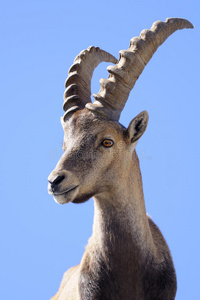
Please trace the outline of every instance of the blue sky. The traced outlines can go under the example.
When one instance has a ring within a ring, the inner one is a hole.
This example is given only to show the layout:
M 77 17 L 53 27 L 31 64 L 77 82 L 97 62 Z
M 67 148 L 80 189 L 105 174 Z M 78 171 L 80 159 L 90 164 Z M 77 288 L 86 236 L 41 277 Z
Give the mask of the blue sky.
M 154 21 L 172 17 L 180 17 L 189 19 L 195 26 L 195 30 L 183 30 L 175 33 L 158 50 L 139 79 L 122 114 L 120 121 L 126 127 L 134 116 L 143 110 L 148 110 L 150 117 L 148 128 L 136 147 L 140 160 L 147 211 L 162 231 L 170 247 L 177 272 L 178 286 L 177 300 L 199 299 L 199 251 L 200 247 L 199 236 L 199 187 L 200 183 L 199 176 L 200 159 L 199 154 L 199 117 L 200 103 L 199 99 L 200 5 L 199 0 L 121 1 L 90 1 L 50 1 L 45 0 L 10 1 L 0 1 L 0 37 L 1 127 L 0 188 L 1 196 L 0 225 L 0 269 L 1 299 L 40 300 L 48 300 L 57 290 L 63 274 L 68 268 L 79 263 L 92 230 L 93 214 L 93 201 L 78 205 L 70 204 L 62 206 L 55 203 L 53 199 L 47 192 L 47 177 L 55 166 L 62 152 L 63 133 L 60 123 L 60 117 L 63 113 L 62 108 L 64 84 L 68 69 L 79 52 L 91 45 L 98 46 L 118 57 L 119 50 L 128 48 L 130 39 L 140 33 L 142 29 L 150 28 Z M 100 77 L 107 78 L 106 64 L 104 63 L 95 71 L 92 83 L 92 92 L 98 92 Z

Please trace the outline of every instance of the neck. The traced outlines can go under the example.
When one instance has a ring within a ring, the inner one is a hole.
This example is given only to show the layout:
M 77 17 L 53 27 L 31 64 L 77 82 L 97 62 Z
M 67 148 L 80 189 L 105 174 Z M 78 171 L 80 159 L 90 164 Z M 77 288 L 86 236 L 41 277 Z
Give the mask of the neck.
M 123 256 L 123 250 L 126 258 L 129 253 L 132 257 L 133 253 L 141 256 L 146 254 L 146 249 L 153 249 L 154 248 L 150 229 L 145 207 L 144 200 L 141 175 L 137 156 L 135 152 L 134 153 L 132 163 L 129 167 L 129 172 L 125 172 L 128 174 L 123 182 L 123 187 L 119 184 L 109 187 L 109 191 L 99 194 L 94 197 L 94 205 L 95 209 L 93 231 L 92 239 L 104 257 L 109 257 L 109 252 L 111 256 L 115 253 L 121 257 Z M 123 180 L 120 179 L 114 182 L 118 183 Z
M 144 299 L 142 280 L 145 281 L 141 274 L 141 270 L 146 268 L 147 257 L 151 259 L 155 253 L 153 243 L 152 237 L 146 213 L 143 194 L 141 177 L 138 160 L 135 152 L 134 154 L 132 164 L 128 166 L 129 172 L 124 172 L 128 175 L 125 178 L 111 181 L 119 183 L 123 179 L 122 185 L 111 186 L 104 192 L 95 196 L 94 199 L 95 212 L 94 217 L 93 232 L 82 260 L 81 267 L 80 287 L 82 299 L 103 299 L 108 300 L 130 299 L 130 294 L 135 299 Z M 92 285 L 92 294 L 93 298 L 88 298 L 87 285 L 88 283 Z
M 157 294 L 161 296 L 155 299 L 174 299 L 168 291 L 168 287 L 172 286 L 172 278 L 176 282 L 175 274 L 169 250 L 164 239 L 156 226 L 150 221 L 146 215 L 140 170 L 136 153 L 134 153 L 132 162 L 126 169 L 126 179 L 122 173 L 118 181 L 111 181 L 120 183 L 120 180 L 123 180 L 122 184 L 111 186 L 104 192 L 94 197 L 95 211 L 94 218 L 93 233 L 90 239 L 81 263 L 79 286 L 81 293 L 81 299 L 129 300 L 131 294 L 131 299 L 154 299 Z M 176 291 L 176 285 L 173 285 L 173 291 Z M 91 289 L 87 289 L 88 285 L 90 285 Z M 163 294 L 170 295 L 166 297 Z

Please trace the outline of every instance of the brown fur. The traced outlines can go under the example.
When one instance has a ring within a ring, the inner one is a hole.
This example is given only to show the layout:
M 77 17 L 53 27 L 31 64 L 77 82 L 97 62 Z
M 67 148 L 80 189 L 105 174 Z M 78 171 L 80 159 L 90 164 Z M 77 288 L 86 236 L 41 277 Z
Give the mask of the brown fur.
M 57 300 L 96 300 L 100 299 L 109 300 L 174 300 L 176 292 L 176 279 L 174 267 L 169 249 L 162 235 L 157 227 L 146 214 L 139 163 L 135 150 L 136 141 L 145 131 L 148 120 L 148 115 L 144 113 L 131 122 L 127 130 L 117 122 L 112 122 L 101 116 L 92 113 L 85 109 L 75 113 L 64 125 L 65 136 L 64 143 L 65 153 L 48 179 L 51 183 L 56 176 L 66 176 L 56 188 L 56 192 L 52 192 L 50 186 L 49 191 L 59 203 L 73 202 L 78 203 L 84 202 L 93 196 L 95 209 L 93 232 L 83 257 L 79 266 L 73 268 L 66 272 L 58 292 L 52 299 Z M 109 149 L 102 147 L 101 141 L 107 138 L 112 139 L 115 144 Z M 71 186 L 78 186 L 74 190 L 64 193 Z

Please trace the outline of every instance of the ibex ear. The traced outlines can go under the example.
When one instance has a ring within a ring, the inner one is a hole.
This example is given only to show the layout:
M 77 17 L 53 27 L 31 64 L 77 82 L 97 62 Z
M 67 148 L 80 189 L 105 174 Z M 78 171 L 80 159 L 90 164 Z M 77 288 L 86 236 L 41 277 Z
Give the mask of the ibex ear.
M 149 116 L 147 112 L 148 111 L 144 111 L 139 114 L 131 121 L 127 130 L 128 130 L 128 133 L 130 140 L 131 143 L 134 143 L 142 136 L 146 129 L 148 123 L 149 117 Z

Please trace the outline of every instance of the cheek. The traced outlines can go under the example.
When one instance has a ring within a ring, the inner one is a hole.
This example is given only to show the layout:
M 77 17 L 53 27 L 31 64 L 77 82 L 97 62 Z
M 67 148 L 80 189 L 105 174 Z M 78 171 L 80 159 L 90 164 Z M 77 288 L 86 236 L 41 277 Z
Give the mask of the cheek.
M 102 181 L 106 175 L 107 170 L 111 168 L 113 157 L 112 153 L 108 152 L 109 153 L 104 153 L 103 151 L 99 151 L 97 150 L 93 152 L 89 151 L 83 155 L 78 160 L 76 166 L 75 171 L 79 177 L 83 185 L 91 186 L 96 185 Z
M 103 179 L 109 176 L 109 174 L 113 168 L 116 164 L 116 162 L 119 156 L 119 153 L 113 148 L 109 148 L 111 149 L 104 149 L 97 154 L 96 159 L 93 166 L 94 166 L 94 168 L 99 177 L 101 177 L 103 181 Z
M 104 172 L 112 181 L 111 177 L 112 178 L 117 176 L 118 178 L 121 173 L 121 176 L 130 164 L 130 160 L 131 154 L 123 149 L 119 149 L 117 148 L 110 152 L 104 160 L 105 163 L 105 161 L 107 162 L 104 166 Z
M 94 151 L 88 148 L 81 148 L 75 151 L 67 153 L 63 162 L 64 169 L 72 172 L 79 178 L 82 183 L 93 182 L 102 178 L 107 175 L 107 172 L 115 166 L 116 162 L 119 158 L 119 151 L 116 151 L 113 146 L 112 148 L 108 149 L 99 148 Z
M 101 156 L 103 155 L 97 151 L 91 151 L 91 149 L 78 149 L 78 150 L 67 153 L 66 154 L 65 160 L 63 160 L 63 168 L 68 171 L 72 172 L 75 176 L 79 178 L 80 182 L 85 182 L 86 179 L 88 181 L 90 176 L 95 176 L 96 173 L 100 167 L 102 160 Z

